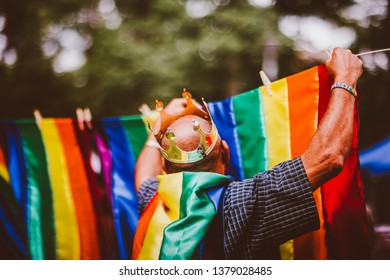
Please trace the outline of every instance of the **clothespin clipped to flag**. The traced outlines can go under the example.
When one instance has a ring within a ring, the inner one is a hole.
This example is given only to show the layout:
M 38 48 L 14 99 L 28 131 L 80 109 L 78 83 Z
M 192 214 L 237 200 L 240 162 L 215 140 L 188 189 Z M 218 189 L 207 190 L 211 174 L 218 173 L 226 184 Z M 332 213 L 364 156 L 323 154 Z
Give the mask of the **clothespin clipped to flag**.
M 259 74 L 264 86 L 265 86 L 265 88 L 269 96 L 272 96 L 272 92 L 270 88 L 271 81 L 270 80 L 263 70 L 260 70 Z
M 40 128 L 41 124 L 43 118 L 39 110 L 37 109 L 36 108 L 33 112 L 34 117 L 38 127 Z
M 146 104 L 142 104 L 138 109 L 141 113 L 144 119 L 145 124 L 146 123 L 149 123 L 152 127 L 154 123 L 158 118 L 160 114 L 155 110 L 151 110 L 150 107 Z
M 84 122 L 85 120 L 84 113 L 82 109 L 81 108 L 77 108 L 76 111 L 76 115 L 78 123 L 79 128 L 80 130 L 84 130 L 85 128 Z
M 83 111 L 84 119 L 86 124 L 89 129 L 92 129 L 93 125 L 92 127 L 92 115 L 90 110 L 87 106 L 86 109 L 85 107 Z

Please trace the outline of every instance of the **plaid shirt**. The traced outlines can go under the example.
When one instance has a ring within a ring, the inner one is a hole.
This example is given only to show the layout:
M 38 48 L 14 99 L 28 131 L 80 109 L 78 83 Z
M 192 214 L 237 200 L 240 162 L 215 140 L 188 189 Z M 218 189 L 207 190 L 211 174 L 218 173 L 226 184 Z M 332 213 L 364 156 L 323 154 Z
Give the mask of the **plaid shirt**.
M 223 214 L 224 224 L 224 240 L 225 258 L 230 259 L 279 259 L 279 245 L 289 240 L 319 228 L 319 219 L 309 182 L 300 158 L 281 163 L 271 170 L 257 174 L 252 178 L 241 181 L 236 181 L 229 184 L 225 193 Z M 141 213 L 157 190 L 158 180 L 154 178 L 146 181 L 141 187 L 138 193 L 139 209 Z

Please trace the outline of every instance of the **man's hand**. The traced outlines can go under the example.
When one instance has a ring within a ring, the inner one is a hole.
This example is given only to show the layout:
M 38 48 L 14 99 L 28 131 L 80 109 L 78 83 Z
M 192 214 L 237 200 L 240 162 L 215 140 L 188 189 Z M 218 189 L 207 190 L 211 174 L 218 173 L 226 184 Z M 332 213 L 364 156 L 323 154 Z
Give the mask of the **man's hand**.
M 180 112 L 185 109 L 186 105 L 187 104 L 186 99 L 182 98 L 173 98 L 164 109 L 167 113 L 172 114 L 176 114 Z
M 362 61 L 348 49 L 343 49 L 337 48 L 333 50 L 331 59 L 327 60 L 325 64 L 329 73 L 334 77 L 334 82 L 342 82 L 347 84 L 353 87 L 356 87 L 357 80 L 358 80 L 362 73 Z
M 321 122 L 317 130 L 313 136 L 306 150 L 301 157 L 304 167 L 313 191 L 325 182 L 338 174 L 342 169 L 351 147 L 353 132 L 355 101 L 355 97 L 343 88 L 334 88 L 331 93 L 327 109 Z M 332 58 L 326 62 L 326 66 L 329 72 L 334 78 L 334 83 L 344 83 L 355 88 L 358 80 L 362 73 L 362 63 L 350 50 L 340 49 L 338 48 L 333 51 Z
M 167 106 L 164 107 L 164 111 L 169 114 L 173 114 L 173 115 L 178 113 L 185 109 L 187 101 L 183 98 L 174 98 L 169 102 Z M 157 133 L 160 128 L 161 122 L 160 117 L 158 117 L 158 118 L 154 123 L 152 130 L 155 134 Z M 152 140 L 154 139 L 153 135 L 149 135 L 148 140 L 154 141 Z

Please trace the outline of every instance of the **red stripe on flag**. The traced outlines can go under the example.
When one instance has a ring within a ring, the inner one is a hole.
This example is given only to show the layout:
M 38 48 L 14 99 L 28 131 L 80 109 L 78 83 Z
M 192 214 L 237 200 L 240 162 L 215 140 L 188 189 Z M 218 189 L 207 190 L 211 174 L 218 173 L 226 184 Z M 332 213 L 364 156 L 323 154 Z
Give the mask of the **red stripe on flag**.
M 340 174 L 322 186 L 321 190 L 323 202 L 323 208 L 326 227 L 326 237 L 329 259 L 370 259 L 368 239 L 368 229 L 367 225 L 365 205 L 362 193 L 362 183 L 360 175 L 360 170 L 357 147 L 358 143 L 358 124 L 359 118 L 357 109 L 355 105 L 354 120 L 354 131 L 352 149 Z M 319 66 L 320 78 L 319 120 L 321 120 L 326 110 L 329 101 L 331 81 L 324 65 Z

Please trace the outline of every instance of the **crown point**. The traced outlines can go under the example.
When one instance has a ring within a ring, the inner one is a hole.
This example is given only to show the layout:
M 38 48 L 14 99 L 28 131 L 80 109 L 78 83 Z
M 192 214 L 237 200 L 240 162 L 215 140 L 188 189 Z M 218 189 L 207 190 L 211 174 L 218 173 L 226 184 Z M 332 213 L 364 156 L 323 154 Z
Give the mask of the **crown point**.
M 163 102 L 156 99 L 156 107 L 155 107 L 158 112 L 161 112 L 164 106 Z
M 192 97 L 192 95 L 187 91 L 186 90 L 184 87 L 182 94 L 183 98 L 187 99 L 191 99 Z

